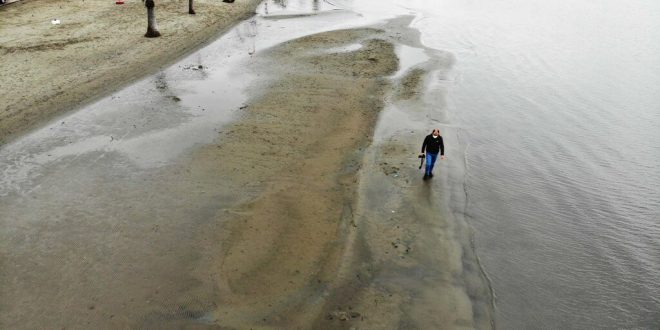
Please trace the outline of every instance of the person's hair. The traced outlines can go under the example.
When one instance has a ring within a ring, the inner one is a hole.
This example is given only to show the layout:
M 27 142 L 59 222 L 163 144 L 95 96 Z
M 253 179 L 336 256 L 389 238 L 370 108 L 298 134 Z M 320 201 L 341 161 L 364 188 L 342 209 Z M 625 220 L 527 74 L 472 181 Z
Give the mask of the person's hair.
M 438 128 L 436 128 L 432 130 L 431 134 L 432 134 L 437 130 L 438 131 L 438 135 L 440 135 L 440 129 Z

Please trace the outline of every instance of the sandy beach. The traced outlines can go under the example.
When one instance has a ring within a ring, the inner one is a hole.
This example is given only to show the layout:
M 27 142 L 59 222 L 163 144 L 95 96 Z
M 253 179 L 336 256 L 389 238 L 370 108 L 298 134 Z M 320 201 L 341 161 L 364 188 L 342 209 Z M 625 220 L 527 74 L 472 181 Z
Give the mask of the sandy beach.
M 82 106 L 165 66 L 209 42 L 240 21 L 252 15 L 260 0 L 238 0 L 230 4 L 212 0 L 195 0 L 196 15 L 188 15 L 188 1 L 180 0 L 156 1 L 156 18 L 162 37 L 150 39 L 143 37 L 146 30 L 146 10 L 142 1 L 126 1 L 124 5 L 117 5 L 112 1 L 88 0 L 80 1 L 58 0 L 51 1 L 25 0 L 0 7 L 0 66 L 2 90 L 0 94 L 0 144 L 58 115 Z M 60 19 L 60 25 L 51 24 L 52 19 Z
M 460 156 L 452 165 L 452 171 L 439 171 L 435 183 L 421 182 L 416 157 L 426 118 L 435 116 L 429 109 L 444 102 L 442 92 L 428 93 L 432 80 L 450 70 L 454 57 L 422 46 L 419 33 L 410 27 L 413 16 L 403 16 L 367 26 L 312 33 L 258 50 L 225 75 L 255 78 L 246 83 L 246 99 L 235 104 L 230 91 L 220 103 L 221 88 L 192 88 L 219 73 L 200 55 L 192 71 L 188 64 L 168 69 L 134 86 L 145 95 L 141 97 L 124 90 L 103 99 L 98 106 L 109 110 L 90 115 L 94 120 L 74 115 L 41 130 L 34 139 L 11 144 L 0 155 L 4 173 L 24 173 L 20 167 L 39 162 L 36 173 L 20 174 L 29 180 L 9 178 L 10 188 L 0 190 L 0 263 L 0 327 L 29 329 L 46 327 L 83 328 L 98 324 L 106 328 L 203 329 L 379 329 L 400 328 L 487 329 L 492 327 L 490 291 L 471 246 L 471 233 L 464 220 L 448 211 L 448 200 L 466 197 L 459 188 L 439 189 L 462 177 Z M 222 108 L 223 102 L 237 108 L 237 118 L 224 126 L 220 122 L 186 128 L 197 117 Z M 31 108 L 1 121 L 18 132 L 48 117 L 26 124 Z M 79 102 L 87 102 L 114 90 L 110 87 L 82 90 Z M 119 86 L 159 67 L 155 65 L 123 76 L 113 76 Z M 210 139 L 193 140 L 185 149 L 175 145 L 205 129 Z M 336 20 L 354 17 L 351 13 L 327 11 Z M 167 37 L 145 42 L 151 47 L 163 47 Z M 411 121 L 396 120 L 397 106 Z M 63 99 L 49 98 L 46 103 L 64 105 Z M 184 5 L 183 1 L 166 3 L 163 7 Z M 181 88 L 176 77 L 190 79 Z M 265 16 L 263 25 L 277 24 Z M 186 42 L 185 32 L 179 32 L 182 45 Z M 161 66 L 174 58 L 159 58 Z M 168 35 L 162 18 L 160 31 Z M 285 35 L 286 23 L 277 23 Z M 128 48 L 121 56 L 133 54 Z M 176 135 L 171 140 L 163 132 Z

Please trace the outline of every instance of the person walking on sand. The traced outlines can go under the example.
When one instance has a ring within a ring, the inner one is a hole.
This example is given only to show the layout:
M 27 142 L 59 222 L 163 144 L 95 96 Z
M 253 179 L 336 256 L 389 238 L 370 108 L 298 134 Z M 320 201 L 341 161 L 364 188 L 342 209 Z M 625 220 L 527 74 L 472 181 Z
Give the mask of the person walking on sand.
M 426 136 L 423 142 L 420 157 L 423 157 L 425 153 L 426 161 L 426 166 L 425 173 L 423 179 L 426 180 L 433 177 L 433 173 L 432 172 L 439 153 L 440 153 L 441 159 L 445 159 L 444 152 L 444 145 L 442 136 L 440 134 L 440 129 L 433 129 L 432 133 Z

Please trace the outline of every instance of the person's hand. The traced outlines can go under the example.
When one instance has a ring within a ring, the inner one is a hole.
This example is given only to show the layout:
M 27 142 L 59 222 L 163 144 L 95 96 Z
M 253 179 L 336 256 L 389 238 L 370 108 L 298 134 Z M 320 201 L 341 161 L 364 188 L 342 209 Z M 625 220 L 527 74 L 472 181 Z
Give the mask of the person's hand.
M 445 156 L 443 155 L 441 155 L 441 159 L 444 160 L 445 158 Z

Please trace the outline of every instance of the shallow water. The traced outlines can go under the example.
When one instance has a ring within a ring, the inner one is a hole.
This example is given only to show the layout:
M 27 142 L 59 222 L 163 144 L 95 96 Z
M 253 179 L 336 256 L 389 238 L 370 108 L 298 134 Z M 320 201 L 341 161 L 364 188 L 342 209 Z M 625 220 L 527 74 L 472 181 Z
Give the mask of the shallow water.
M 423 13 L 413 25 L 422 31 L 422 40 L 427 46 L 452 52 L 457 59 L 450 78 L 448 133 L 459 129 L 460 141 L 448 141 L 451 149 L 459 143 L 465 148 L 467 161 L 468 218 L 476 232 L 477 251 L 491 279 L 496 296 L 497 326 L 506 329 L 533 328 L 628 328 L 657 329 L 660 325 L 660 185 L 660 98 L 654 90 L 660 83 L 660 6 L 654 1 L 553 1 L 463 1 L 443 0 L 429 4 L 414 1 L 409 4 Z
M 654 89 L 660 82 L 660 5 L 651 1 L 523 1 L 519 0 L 469 1 L 444 0 L 440 1 L 394 1 L 371 6 L 369 1 L 349 2 L 370 15 L 383 15 L 396 9 L 413 11 L 418 18 L 411 25 L 421 31 L 424 45 L 453 54 L 456 62 L 447 77 L 439 77 L 435 82 L 449 88 L 447 118 L 442 118 L 442 104 L 436 113 L 427 115 L 426 125 L 441 126 L 449 148 L 460 148 L 465 152 L 467 205 L 466 214 L 475 231 L 477 251 L 491 280 L 496 297 L 496 325 L 505 329 L 534 328 L 623 328 L 656 329 L 660 326 L 660 187 L 660 98 Z

